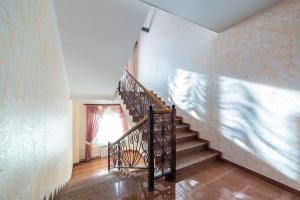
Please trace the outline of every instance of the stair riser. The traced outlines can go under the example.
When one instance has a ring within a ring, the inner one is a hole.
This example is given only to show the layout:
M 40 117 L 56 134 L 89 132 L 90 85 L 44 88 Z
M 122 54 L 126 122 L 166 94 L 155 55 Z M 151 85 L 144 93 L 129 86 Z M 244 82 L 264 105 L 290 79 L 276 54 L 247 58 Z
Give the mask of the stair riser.
M 190 130 L 189 126 L 180 127 L 176 126 L 176 132 L 175 130 L 176 133 L 185 132 Z
M 194 147 L 187 149 L 176 152 L 176 156 L 181 156 L 185 154 L 191 154 L 197 152 L 203 151 L 208 149 L 208 145 L 206 143 L 205 145 L 201 145 L 201 146 Z
M 201 161 L 201 162 L 193 164 L 183 168 L 179 169 L 176 170 L 176 173 L 177 175 L 183 172 L 184 172 L 195 169 L 196 168 L 198 168 L 202 166 L 211 164 L 216 161 L 219 157 L 218 155 L 211 157 Z
M 199 147 L 194 147 L 187 149 L 179 151 L 176 151 L 176 157 L 181 156 L 185 154 L 190 154 L 200 152 L 206 150 L 207 150 L 207 145 L 205 144 L 206 145 L 197 146 Z M 159 156 L 155 158 L 158 160 L 158 161 L 162 158 Z
M 176 124 L 179 124 L 177 125 L 182 124 L 182 120 L 180 119 L 176 119 Z
M 193 136 L 182 137 L 180 138 L 176 138 L 176 142 L 177 144 L 189 141 L 193 140 L 198 139 L 197 135 L 193 135 Z
M 185 167 L 178 169 L 177 167 L 176 173 L 177 175 L 183 172 L 189 171 L 203 166 L 212 164 L 214 162 L 219 159 L 220 156 L 218 155 L 214 155 L 216 156 L 212 156 L 197 163 L 195 163 Z M 157 166 L 161 162 L 160 157 L 157 157 L 155 163 Z M 178 158 L 178 155 L 177 156 Z

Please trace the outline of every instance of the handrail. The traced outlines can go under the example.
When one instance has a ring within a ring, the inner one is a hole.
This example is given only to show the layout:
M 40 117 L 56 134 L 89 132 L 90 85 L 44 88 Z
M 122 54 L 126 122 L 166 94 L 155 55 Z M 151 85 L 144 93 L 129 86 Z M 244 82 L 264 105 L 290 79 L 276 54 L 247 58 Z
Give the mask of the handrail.
M 156 114 L 161 114 L 170 113 L 173 111 L 170 109 L 158 109 L 153 111 L 155 115 Z
M 151 92 L 147 89 L 132 75 L 125 69 L 124 72 L 130 76 L 144 91 L 147 95 L 155 101 L 158 105 L 162 107 L 162 109 L 158 109 L 153 112 L 156 114 L 170 113 L 172 111 L 166 105 L 162 103 L 160 99 L 158 98 Z M 119 142 L 132 132 L 137 129 L 145 122 L 148 120 L 148 116 L 146 115 L 133 127 L 129 130 L 122 136 L 116 141 L 110 145 L 114 145 Z
M 171 111 L 164 103 L 151 92 L 146 88 L 133 76 L 125 69 L 125 73 L 129 75 L 136 83 L 137 84 L 142 88 L 147 95 L 155 101 L 158 105 L 162 107 L 162 109 L 158 109 L 154 111 L 155 114 L 170 113 Z M 137 129 L 145 122 L 148 120 L 148 116 L 147 115 L 141 119 L 135 126 L 130 129 L 121 137 L 118 140 L 111 144 L 112 145 L 114 145 L 121 141 L 123 139 L 132 132 Z
M 142 125 L 148 120 L 148 116 L 146 116 L 140 120 L 135 126 L 130 129 L 122 136 L 116 141 L 110 145 L 114 145 L 119 142 L 132 132 L 137 129 Z M 171 111 L 170 109 L 166 110 L 168 109 L 157 109 L 159 110 L 155 110 L 154 113 L 155 114 L 159 114 L 170 113 Z
M 128 135 L 133 132 L 133 131 L 137 129 L 142 125 L 148 120 L 148 116 L 145 116 L 144 118 L 139 121 L 136 125 L 129 130 L 122 136 L 116 141 L 110 145 L 114 145 L 116 144 L 126 137 Z
M 155 104 L 156 103 L 162 108 L 166 110 L 170 110 L 171 111 L 166 105 L 161 102 L 162 101 L 151 92 L 147 89 L 135 78 L 126 70 L 124 70 L 125 72 L 126 73 L 140 86 L 149 97 L 153 99 L 154 102 L 155 100 Z

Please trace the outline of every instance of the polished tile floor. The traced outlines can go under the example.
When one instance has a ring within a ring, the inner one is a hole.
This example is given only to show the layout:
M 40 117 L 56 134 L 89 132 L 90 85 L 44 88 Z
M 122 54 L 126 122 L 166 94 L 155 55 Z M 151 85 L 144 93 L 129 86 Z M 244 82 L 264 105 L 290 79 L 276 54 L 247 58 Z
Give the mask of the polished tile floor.
M 155 191 L 149 193 L 146 187 L 147 180 L 145 171 L 131 172 L 122 171 L 118 172 L 108 173 L 107 168 L 107 163 L 106 159 L 97 159 L 87 163 L 80 164 L 74 167 L 72 179 L 68 185 L 65 195 L 61 195 L 60 200 L 77 199 L 83 199 L 87 200 L 92 199 L 134 199 L 159 199 L 163 200 L 167 199 L 210 200 L 248 200 L 252 199 L 259 200 L 300 200 L 300 197 L 290 193 L 251 174 L 245 171 L 228 164 L 221 161 L 217 161 L 209 165 L 179 174 L 176 182 L 167 182 L 162 179 L 155 182 Z

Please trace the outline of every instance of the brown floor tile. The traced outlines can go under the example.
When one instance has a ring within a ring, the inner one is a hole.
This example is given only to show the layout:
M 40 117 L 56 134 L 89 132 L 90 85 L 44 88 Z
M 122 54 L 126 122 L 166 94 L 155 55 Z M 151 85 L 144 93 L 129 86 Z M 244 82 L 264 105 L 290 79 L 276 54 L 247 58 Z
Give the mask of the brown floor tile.
M 110 174 L 107 170 L 107 159 L 97 159 L 86 163 L 80 164 L 74 167 L 71 181 L 68 184 L 62 193 L 57 199 L 64 200 L 77 199 L 75 200 L 103 199 L 107 200 L 112 199 L 135 200 L 146 199 L 165 200 L 169 199 L 188 200 L 251 200 L 300 200 L 300 197 L 286 191 L 241 169 L 235 167 L 229 164 L 219 161 L 194 169 L 178 174 L 176 182 L 167 182 L 163 179 L 155 181 L 155 191 L 149 192 L 147 188 L 147 177 L 146 171 L 136 171 L 132 172 L 127 170 L 116 172 L 111 171 Z

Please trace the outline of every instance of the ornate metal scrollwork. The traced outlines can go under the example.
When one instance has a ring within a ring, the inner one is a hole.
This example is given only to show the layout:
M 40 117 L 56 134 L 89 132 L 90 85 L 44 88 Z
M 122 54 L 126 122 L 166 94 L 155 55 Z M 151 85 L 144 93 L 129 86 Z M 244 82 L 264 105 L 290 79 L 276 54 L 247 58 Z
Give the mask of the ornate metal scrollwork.
M 148 166 L 148 158 L 147 139 L 146 141 L 144 137 L 143 139 L 143 134 L 148 128 L 148 123 L 146 120 L 145 123 L 140 126 L 139 128 L 135 129 L 119 141 L 111 145 L 110 146 L 111 151 L 110 152 L 110 159 L 111 165 L 110 163 L 111 168 L 145 168 L 145 170 Z
M 158 178 L 167 174 L 171 173 L 172 161 L 172 128 L 171 117 L 172 113 L 167 113 L 161 114 L 157 113 L 159 114 L 154 114 L 154 120 L 155 118 L 154 127 L 154 145 L 155 151 L 154 149 L 155 169 L 155 178 Z
M 119 91 L 120 93 L 126 100 L 135 110 L 140 117 L 146 116 L 148 113 L 149 106 L 151 105 L 156 109 L 161 108 L 153 98 L 149 96 L 149 92 L 144 89 L 126 70 L 125 72 L 121 78 L 119 86 Z

